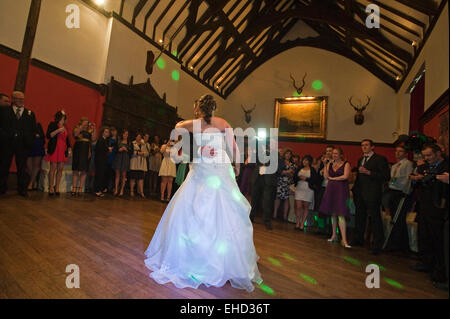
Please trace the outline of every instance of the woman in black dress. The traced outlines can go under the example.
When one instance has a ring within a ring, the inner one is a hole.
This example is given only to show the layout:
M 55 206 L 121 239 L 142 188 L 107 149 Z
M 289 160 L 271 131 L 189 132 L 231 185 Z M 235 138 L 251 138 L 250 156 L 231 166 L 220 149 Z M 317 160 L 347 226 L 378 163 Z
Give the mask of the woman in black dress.
M 72 168 L 73 172 L 72 183 L 72 196 L 79 195 L 82 191 L 84 187 L 85 182 L 87 173 L 89 169 L 92 150 L 91 149 L 91 143 L 95 134 L 95 123 L 90 123 L 86 117 L 82 117 L 80 120 L 79 125 L 76 126 L 73 131 L 75 142 L 73 149 L 73 157 Z
M 95 195 L 98 197 L 104 197 L 104 192 L 106 188 L 106 180 L 107 166 L 108 156 L 111 151 L 112 153 L 112 147 L 109 146 L 108 141 L 110 131 L 108 127 L 103 127 L 100 132 L 95 148 L 95 180 L 94 185 Z
M 127 179 L 127 173 L 129 169 L 130 163 L 130 156 L 131 148 L 129 138 L 128 139 L 129 133 L 125 128 L 122 132 L 119 138 L 118 138 L 116 154 L 112 166 L 115 172 L 115 185 L 114 196 L 122 197 L 124 194 L 124 190 Z M 119 182 L 121 181 L 120 194 L 119 191 Z

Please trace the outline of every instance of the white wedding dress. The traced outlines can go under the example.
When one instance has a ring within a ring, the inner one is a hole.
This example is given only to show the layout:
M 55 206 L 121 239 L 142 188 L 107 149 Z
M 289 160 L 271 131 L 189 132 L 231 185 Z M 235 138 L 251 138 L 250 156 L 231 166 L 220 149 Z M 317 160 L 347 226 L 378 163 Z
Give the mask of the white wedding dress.
M 171 282 L 178 288 L 192 287 L 197 288 L 201 285 L 220 287 L 230 280 L 232 287 L 253 291 L 253 282 L 260 284 L 262 280 L 257 265 L 258 256 L 253 243 L 253 228 L 249 216 L 251 206 L 239 190 L 229 158 L 225 150 L 225 133 L 194 133 L 197 145 L 214 147 L 216 154 L 211 158 L 201 157 L 201 163 L 193 163 L 185 180 L 168 205 L 159 223 L 152 239 L 146 251 L 145 265 L 151 270 L 150 277 L 160 284 Z

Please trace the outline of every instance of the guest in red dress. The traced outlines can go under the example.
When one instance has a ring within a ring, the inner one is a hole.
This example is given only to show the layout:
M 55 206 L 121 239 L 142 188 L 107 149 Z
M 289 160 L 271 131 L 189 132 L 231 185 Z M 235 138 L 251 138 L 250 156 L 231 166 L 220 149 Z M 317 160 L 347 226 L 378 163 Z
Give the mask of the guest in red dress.
M 63 111 L 58 111 L 55 115 L 54 122 L 51 122 L 48 127 L 46 136 L 49 140 L 47 150 L 46 161 L 50 162 L 49 183 L 49 197 L 54 195 L 59 196 L 59 186 L 65 162 L 67 162 L 71 150 L 68 132 L 67 128 L 65 126 L 67 119 L 67 114 Z M 56 182 L 55 179 L 55 171 L 56 173 Z

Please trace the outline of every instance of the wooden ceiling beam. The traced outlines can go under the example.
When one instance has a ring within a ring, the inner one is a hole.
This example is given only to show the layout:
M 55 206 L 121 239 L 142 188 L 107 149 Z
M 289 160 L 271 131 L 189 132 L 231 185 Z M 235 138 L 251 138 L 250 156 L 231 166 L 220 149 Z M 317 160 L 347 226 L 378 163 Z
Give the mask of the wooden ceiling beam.
M 438 7 L 436 3 L 434 1 L 430 0 L 396 0 L 396 1 L 417 11 L 428 15 L 431 16 L 435 16 L 438 12 Z
M 167 13 L 171 8 L 175 2 L 175 0 L 171 0 L 167 6 L 163 11 L 155 22 L 153 26 L 153 28 L 152 39 L 155 40 L 156 33 L 156 29 L 159 24 L 163 18 L 164 18 Z
M 148 1 L 149 0 L 139 0 L 139 1 L 135 7 L 134 9 L 132 21 L 132 25 L 135 26 L 136 19 L 139 14 L 142 10 L 145 5 Z
M 403 12 L 385 4 L 377 0 L 370 0 L 370 2 L 379 6 L 379 7 L 391 12 L 406 20 L 407 20 L 419 26 L 423 29 L 425 29 L 426 25 L 421 21 Z

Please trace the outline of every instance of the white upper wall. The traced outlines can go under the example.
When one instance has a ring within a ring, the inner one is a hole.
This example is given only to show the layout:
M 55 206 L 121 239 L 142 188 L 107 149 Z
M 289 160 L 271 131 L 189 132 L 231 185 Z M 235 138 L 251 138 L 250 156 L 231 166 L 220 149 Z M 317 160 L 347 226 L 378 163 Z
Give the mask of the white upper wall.
M 0 0 L 0 43 L 10 48 L 20 52 L 21 50 L 27 22 L 31 0 Z
M 377 142 L 391 142 L 395 139 L 392 134 L 397 128 L 396 94 L 394 90 L 358 64 L 340 55 L 320 49 L 308 47 L 297 47 L 286 51 L 274 57 L 258 68 L 243 81 L 226 100 L 227 116 L 232 125 L 245 128 L 244 113 L 241 109 L 241 104 L 248 108 L 256 104 L 256 109 L 252 114 L 252 121 L 250 125 L 254 127 L 274 127 L 275 98 L 291 97 L 295 93 L 289 74 L 293 74 L 299 85 L 305 72 L 307 72 L 306 85 L 303 91 L 303 96 L 328 96 L 327 139 L 332 140 L 359 141 L 363 138 L 370 138 Z M 365 103 L 366 95 L 371 96 L 371 102 L 364 113 L 365 121 L 363 125 L 357 127 L 354 123 L 355 112 L 348 102 L 349 96 L 354 96 L 354 102 L 360 99 Z M 323 87 L 319 90 L 313 90 L 312 83 L 316 80 L 322 81 Z
M 47 0 L 42 2 L 41 10 L 36 35 L 32 56 L 33 57 L 96 83 L 102 83 L 104 78 L 106 56 L 108 51 L 109 37 L 111 22 L 109 19 L 88 7 L 83 2 L 76 0 Z M 80 28 L 69 29 L 66 25 L 66 20 L 69 15 L 66 11 L 66 7 L 71 4 L 77 4 L 80 10 Z

